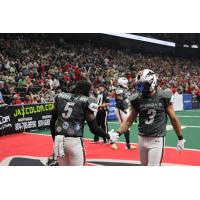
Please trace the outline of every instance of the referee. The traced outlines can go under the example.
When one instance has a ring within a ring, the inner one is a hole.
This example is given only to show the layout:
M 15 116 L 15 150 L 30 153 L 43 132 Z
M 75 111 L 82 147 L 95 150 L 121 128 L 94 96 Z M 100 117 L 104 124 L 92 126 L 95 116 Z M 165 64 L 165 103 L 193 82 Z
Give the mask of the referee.
M 107 132 L 108 132 L 108 126 L 107 122 L 108 110 L 109 101 L 108 94 L 106 90 L 106 86 L 103 84 L 99 84 L 98 87 L 97 104 L 98 102 L 99 108 L 96 117 L 99 128 L 100 127 Z M 99 136 L 95 134 L 93 143 L 95 143 L 99 142 Z M 103 138 L 104 143 L 108 143 L 107 142 L 106 138 Z

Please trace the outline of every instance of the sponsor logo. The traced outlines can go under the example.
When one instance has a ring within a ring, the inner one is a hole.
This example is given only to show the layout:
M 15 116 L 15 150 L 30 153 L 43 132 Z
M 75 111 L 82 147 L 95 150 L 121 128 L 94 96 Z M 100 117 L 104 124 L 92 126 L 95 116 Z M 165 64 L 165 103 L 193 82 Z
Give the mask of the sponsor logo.
M 30 115 L 36 113 L 40 113 L 50 111 L 54 109 L 54 104 L 52 103 L 48 104 L 37 105 L 31 106 L 18 108 L 15 110 L 14 117 L 22 116 L 26 115 Z
M 0 116 L 0 125 L 2 125 L 6 123 L 10 122 L 10 116 Z
M 75 128 L 76 131 L 79 131 L 81 129 L 81 125 L 78 123 L 76 123 Z
M 62 126 L 64 130 L 65 129 L 68 129 L 69 125 L 69 123 L 67 122 L 63 122 Z
M 56 130 L 58 133 L 62 131 L 62 129 L 59 125 L 56 129 Z
M 67 132 L 69 136 L 73 136 L 75 133 L 73 128 L 68 128 Z

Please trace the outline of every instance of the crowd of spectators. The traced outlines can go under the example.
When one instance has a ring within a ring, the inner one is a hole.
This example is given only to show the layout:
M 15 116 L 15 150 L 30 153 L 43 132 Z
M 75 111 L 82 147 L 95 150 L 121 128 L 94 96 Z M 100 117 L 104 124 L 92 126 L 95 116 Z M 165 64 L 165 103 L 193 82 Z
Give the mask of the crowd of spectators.
M 142 69 L 147 68 L 151 69 L 158 74 L 159 82 L 158 87 L 165 90 L 170 89 L 174 93 L 183 93 L 196 94 L 200 99 L 200 59 L 196 59 L 190 60 L 186 59 L 162 56 L 163 57 L 131 53 L 129 49 L 117 49 L 101 47 L 94 47 L 91 43 L 79 44 L 68 44 L 61 38 L 57 41 L 40 37 L 36 38 L 20 37 L 7 38 L 0 39 L 0 102 L 14 105 L 24 103 L 24 104 L 52 102 L 56 93 L 63 91 L 70 91 L 76 82 L 80 80 L 85 79 L 91 82 L 94 90 L 99 83 L 105 83 L 111 96 L 113 91 L 116 86 L 116 82 L 118 78 L 124 76 L 128 78 L 129 82 L 130 91 L 134 91 L 135 77 L 137 72 Z

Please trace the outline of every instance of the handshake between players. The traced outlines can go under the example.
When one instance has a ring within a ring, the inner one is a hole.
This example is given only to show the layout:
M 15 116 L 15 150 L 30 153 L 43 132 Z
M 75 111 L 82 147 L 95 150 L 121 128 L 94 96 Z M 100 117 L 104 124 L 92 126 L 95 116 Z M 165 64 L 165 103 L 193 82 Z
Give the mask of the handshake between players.
M 78 83 L 72 93 L 59 93 L 55 99 L 55 109 L 52 114 L 51 127 L 52 138 L 55 139 L 55 150 L 58 154 L 57 158 L 59 165 L 84 165 L 85 161 L 84 145 L 82 139 L 83 137 L 84 123 L 86 120 L 91 132 L 107 139 L 110 143 L 114 143 L 119 139 L 120 135 L 126 133 L 131 127 L 139 114 L 138 135 L 138 146 L 140 157 L 141 165 L 161 165 L 163 156 L 166 132 L 167 116 L 169 117 L 172 125 L 178 137 L 177 149 L 180 153 L 184 148 L 185 139 L 184 141 L 179 121 L 174 111 L 172 103 L 173 103 L 173 98 L 171 93 L 167 91 L 157 89 L 157 77 L 153 71 L 148 69 L 140 71 L 136 77 L 136 88 L 137 92 L 130 97 L 130 102 L 128 114 L 125 120 L 120 124 L 120 128 L 115 133 L 113 129 L 108 133 L 99 127 L 94 114 L 98 107 L 95 100 L 89 97 L 89 93 L 91 85 L 88 83 L 83 81 Z M 58 152 L 62 152 L 59 156 Z

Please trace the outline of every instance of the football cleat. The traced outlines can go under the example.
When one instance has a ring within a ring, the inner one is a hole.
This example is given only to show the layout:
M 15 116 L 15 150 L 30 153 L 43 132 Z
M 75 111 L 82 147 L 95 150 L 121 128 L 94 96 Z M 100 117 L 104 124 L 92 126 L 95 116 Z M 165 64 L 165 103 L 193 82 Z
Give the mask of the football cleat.
M 55 155 L 51 155 L 50 157 L 49 155 L 46 165 L 49 166 L 59 166 L 58 162 L 57 161 L 54 156 Z
M 136 146 L 134 145 L 127 144 L 125 147 L 125 149 L 131 150 L 132 149 L 136 149 Z
M 112 149 L 117 150 L 118 148 L 118 147 L 115 143 L 111 145 Z

